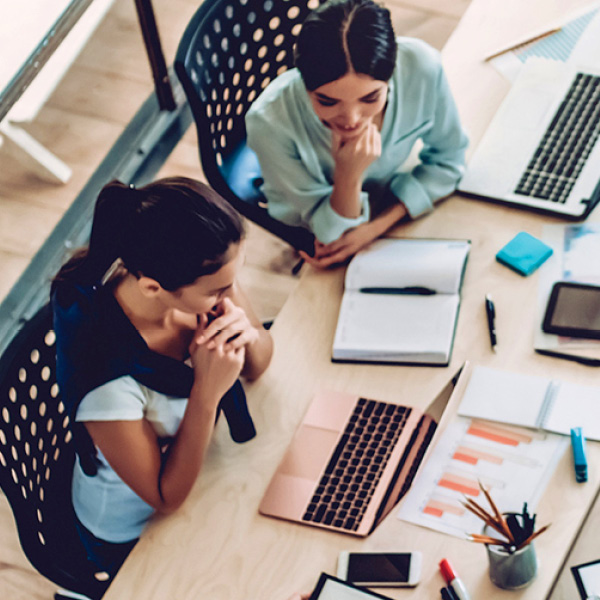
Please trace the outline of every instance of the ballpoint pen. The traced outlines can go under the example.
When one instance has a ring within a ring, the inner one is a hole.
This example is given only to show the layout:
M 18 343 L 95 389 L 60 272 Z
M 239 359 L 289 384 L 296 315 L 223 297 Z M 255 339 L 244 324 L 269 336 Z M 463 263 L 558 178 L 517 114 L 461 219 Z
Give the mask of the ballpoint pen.
M 485 300 L 485 304 L 488 326 L 489 333 L 491 346 L 493 351 L 496 351 L 497 344 L 497 340 L 495 322 L 495 306 L 489 294 L 486 294 Z
M 409 286 L 400 288 L 396 287 L 369 287 L 359 288 L 361 293 L 381 294 L 398 295 L 435 295 L 436 291 L 432 289 L 421 286 Z
M 445 587 L 440 589 L 442 600 L 458 600 L 458 596 L 456 595 L 451 587 Z

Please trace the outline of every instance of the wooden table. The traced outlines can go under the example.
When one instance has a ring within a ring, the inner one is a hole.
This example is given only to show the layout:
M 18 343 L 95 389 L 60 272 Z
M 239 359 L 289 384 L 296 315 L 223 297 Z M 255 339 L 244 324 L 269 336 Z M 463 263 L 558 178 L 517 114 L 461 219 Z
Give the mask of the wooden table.
M 566 451 L 537 509 L 539 522 L 553 525 L 537 542 L 540 572 L 531 586 L 519 592 L 505 592 L 490 584 L 484 547 L 397 520 L 394 510 L 369 538 L 359 539 L 260 516 L 257 511 L 259 501 L 306 408 L 317 389 L 330 388 L 399 403 L 425 407 L 467 359 L 477 364 L 592 384 L 599 382 L 597 372 L 589 367 L 537 355 L 532 350 L 537 288 L 537 277 L 522 278 L 494 261 L 496 251 L 521 229 L 540 236 L 543 225 L 560 220 L 455 196 L 440 204 L 431 215 L 398 229 L 397 235 L 416 237 L 448 237 L 472 239 L 472 247 L 464 282 L 462 303 L 452 360 L 448 368 L 333 364 L 329 358 L 343 285 L 344 269 L 318 273 L 308 268 L 272 327 L 276 348 L 272 366 L 258 382 L 245 386 L 259 436 L 241 447 L 231 442 L 224 422 L 219 423 L 203 469 L 192 494 L 176 514 L 157 518 L 148 528 L 105 596 L 106 600 L 141 598 L 286 600 L 294 591 L 310 591 L 322 570 L 334 574 L 339 550 L 394 549 L 422 550 L 424 557 L 422 581 L 415 589 L 385 591 L 391 598 L 436 599 L 443 582 L 436 566 L 441 558 L 449 557 L 474 598 L 514 598 L 536 600 L 547 597 L 600 485 L 600 471 L 591 468 L 589 483 L 580 486 L 574 482 L 572 460 Z M 475 144 L 509 86 L 491 67 L 480 60 L 500 42 L 499 27 L 518 35 L 512 22 L 500 16 L 535 11 L 544 0 L 474 0 L 444 52 L 448 75 L 472 139 Z M 497 306 L 498 353 L 491 352 L 484 308 L 485 293 L 492 293 Z M 588 444 L 589 464 L 600 463 L 600 444 Z M 554 595 L 552 599 L 577 597 Z

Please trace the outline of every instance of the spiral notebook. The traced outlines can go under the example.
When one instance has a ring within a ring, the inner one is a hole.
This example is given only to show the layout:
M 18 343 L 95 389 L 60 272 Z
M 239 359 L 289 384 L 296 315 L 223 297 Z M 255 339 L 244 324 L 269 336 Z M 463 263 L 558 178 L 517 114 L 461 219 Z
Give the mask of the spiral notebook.
M 545 430 L 569 436 L 572 427 L 582 427 L 586 438 L 600 441 L 600 388 L 535 376 L 500 370 L 479 366 L 475 367 L 458 410 L 459 415 Z

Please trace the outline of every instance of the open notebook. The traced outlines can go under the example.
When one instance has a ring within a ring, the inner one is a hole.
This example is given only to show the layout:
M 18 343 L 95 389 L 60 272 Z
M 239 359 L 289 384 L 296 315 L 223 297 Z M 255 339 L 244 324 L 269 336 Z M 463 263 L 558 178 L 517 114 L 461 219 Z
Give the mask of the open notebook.
M 458 410 L 459 415 L 540 429 L 569 436 L 572 427 L 582 427 L 587 438 L 600 441 L 600 388 L 536 376 L 478 366 L 474 370 Z
M 345 289 L 341 304 L 333 346 L 332 359 L 336 361 L 415 363 L 446 365 L 450 359 L 460 302 L 460 289 L 471 242 L 463 240 L 414 239 L 394 239 L 389 238 L 376 241 L 353 258 L 348 267 L 345 279 Z

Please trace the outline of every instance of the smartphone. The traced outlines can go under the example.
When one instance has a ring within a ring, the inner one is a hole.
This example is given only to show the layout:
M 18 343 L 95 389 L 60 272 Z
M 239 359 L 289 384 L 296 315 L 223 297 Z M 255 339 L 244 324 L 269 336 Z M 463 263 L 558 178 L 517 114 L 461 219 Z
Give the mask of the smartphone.
M 418 552 L 348 552 L 344 551 L 339 554 L 337 577 L 357 585 L 384 587 L 409 587 L 416 586 L 420 579 L 422 560 L 422 554 Z
M 544 332 L 567 336 L 596 339 L 600 339 L 600 286 L 566 282 L 556 282 L 551 292 L 543 322 L 542 328 Z

